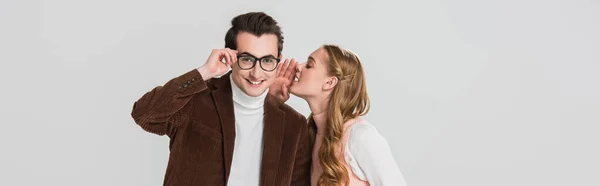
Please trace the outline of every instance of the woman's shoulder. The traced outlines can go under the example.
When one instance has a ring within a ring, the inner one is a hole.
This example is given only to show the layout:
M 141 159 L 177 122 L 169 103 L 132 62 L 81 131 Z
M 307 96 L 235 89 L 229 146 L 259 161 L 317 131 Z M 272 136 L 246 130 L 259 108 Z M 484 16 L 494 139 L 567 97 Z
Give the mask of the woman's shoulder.
M 376 127 L 366 120 L 362 118 L 357 118 L 352 124 L 349 129 L 349 134 L 347 144 L 345 151 L 346 160 L 350 166 L 355 175 L 362 180 L 366 180 L 366 176 L 361 168 L 357 159 L 366 159 L 375 160 L 377 155 L 381 149 L 379 148 L 384 148 L 387 143 L 381 134 L 377 131 Z
M 349 143 L 353 143 L 351 142 L 354 141 L 364 138 L 378 137 L 381 136 L 380 134 L 374 125 L 373 125 L 367 120 L 363 118 L 355 118 L 354 121 L 349 130 L 350 135 L 349 138 Z
M 376 128 L 375 126 L 368 121 L 362 118 L 357 118 L 355 122 L 350 127 L 348 133 L 347 150 L 354 154 L 361 153 L 361 151 L 366 151 L 367 149 L 374 150 L 378 148 L 385 148 L 387 144 L 387 140 L 383 136 Z

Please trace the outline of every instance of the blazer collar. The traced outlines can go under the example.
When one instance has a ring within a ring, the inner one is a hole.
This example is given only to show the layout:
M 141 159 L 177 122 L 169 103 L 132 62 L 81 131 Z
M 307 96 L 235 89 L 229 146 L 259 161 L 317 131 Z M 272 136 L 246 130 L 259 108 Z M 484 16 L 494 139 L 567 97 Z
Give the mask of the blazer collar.
M 269 94 L 265 97 L 264 114 L 263 145 L 261 168 L 261 185 L 274 185 L 278 170 L 280 160 L 280 156 L 285 132 L 285 112 L 280 107 L 282 103 Z M 230 170 L 232 162 L 235 137 L 235 119 L 230 78 L 230 72 L 218 78 L 210 79 L 209 85 L 212 89 L 211 93 L 217 110 L 222 127 L 224 164 L 226 179 L 230 174 Z

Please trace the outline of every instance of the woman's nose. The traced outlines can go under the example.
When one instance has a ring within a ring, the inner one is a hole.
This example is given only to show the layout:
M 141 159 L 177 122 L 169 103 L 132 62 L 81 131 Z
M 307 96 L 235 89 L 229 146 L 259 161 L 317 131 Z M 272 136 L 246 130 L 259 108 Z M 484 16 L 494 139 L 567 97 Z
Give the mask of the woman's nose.
M 296 70 L 297 72 L 301 72 L 303 67 L 304 67 L 305 64 L 303 63 L 298 63 L 296 66 Z

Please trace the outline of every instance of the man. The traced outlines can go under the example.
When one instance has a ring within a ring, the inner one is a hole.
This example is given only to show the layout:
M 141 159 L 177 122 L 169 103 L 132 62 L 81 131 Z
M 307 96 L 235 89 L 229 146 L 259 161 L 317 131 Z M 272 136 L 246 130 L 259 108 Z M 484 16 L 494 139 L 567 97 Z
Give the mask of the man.
M 310 185 L 311 150 L 306 119 L 300 114 L 268 93 L 269 86 L 276 80 L 277 66 L 284 68 L 294 63 L 287 60 L 283 65 L 279 65 L 283 42 L 282 32 L 276 21 L 266 14 L 257 11 L 237 16 L 231 21 L 232 25 L 225 37 L 225 48 L 213 50 L 204 65 L 171 80 L 164 85 L 156 87 L 138 100 L 133 107 L 132 116 L 137 124 L 146 131 L 160 135 L 170 136 L 170 155 L 163 185 L 208 185 L 212 186 L 229 185 L 258 185 L 269 186 L 298 185 Z

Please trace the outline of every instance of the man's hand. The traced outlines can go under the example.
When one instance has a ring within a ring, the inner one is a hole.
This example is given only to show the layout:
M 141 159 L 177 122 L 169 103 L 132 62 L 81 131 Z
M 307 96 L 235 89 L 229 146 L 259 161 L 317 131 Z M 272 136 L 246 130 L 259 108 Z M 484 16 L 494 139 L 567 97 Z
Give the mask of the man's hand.
M 276 79 L 269 89 L 269 93 L 282 102 L 288 101 L 289 97 L 289 88 L 292 84 L 294 80 L 296 71 L 297 62 L 293 59 L 286 59 L 282 64 L 278 66 Z
M 200 73 L 202 77 L 205 81 L 217 76 L 221 75 L 225 73 L 230 70 L 231 65 L 237 62 L 237 51 L 227 48 L 222 49 L 214 49 L 209 56 L 205 64 L 198 68 L 197 69 Z

